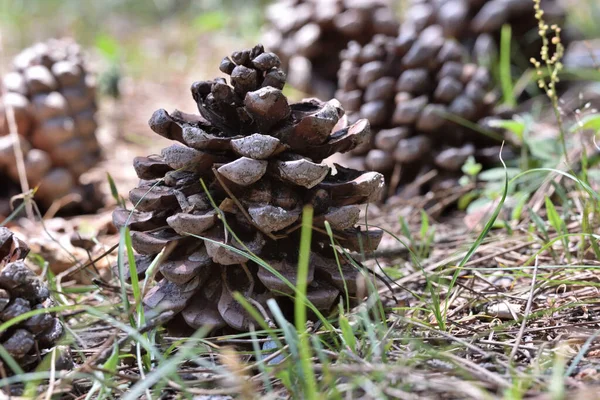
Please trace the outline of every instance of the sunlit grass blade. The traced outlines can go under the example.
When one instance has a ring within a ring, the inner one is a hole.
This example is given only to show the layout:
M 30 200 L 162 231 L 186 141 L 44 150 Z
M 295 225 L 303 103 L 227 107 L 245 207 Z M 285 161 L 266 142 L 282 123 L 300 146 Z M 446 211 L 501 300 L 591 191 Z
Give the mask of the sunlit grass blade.
M 294 304 L 294 313 L 296 329 L 299 336 L 299 344 L 300 361 L 303 373 L 304 380 L 303 385 L 305 398 L 311 400 L 316 400 L 318 396 L 317 383 L 314 371 L 312 365 L 312 351 L 310 345 L 309 336 L 306 330 L 306 324 L 307 320 L 305 299 L 307 292 L 307 283 L 311 246 L 313 211 L 312 207 L 306 206 L 303 211 L 299 257 L 298 261 L 297 286 L 297 294 Z

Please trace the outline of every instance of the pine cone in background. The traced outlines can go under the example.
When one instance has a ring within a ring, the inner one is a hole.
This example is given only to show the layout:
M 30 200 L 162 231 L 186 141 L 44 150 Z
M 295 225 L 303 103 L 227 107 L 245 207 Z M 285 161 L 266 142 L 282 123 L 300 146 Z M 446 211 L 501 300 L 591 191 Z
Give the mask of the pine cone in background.
M 93 77 L 87 73 L 80 47 L 71 40 L 63 39 L 39 43 L 21 52 L 14 60 L 14 71 L 4 76 L 3 83 L 7 93 L 3 100 L 5 105 L 10 105 L 14 111 L 24 157 L 28 180 L 31 188 L 40 185 L 36 197 L 44 208 L 70 193 L 79 193 L 85 199 L 80 206 L 86 211 L 92 211 L 100 206 L 97 201 L 90 201 L 89 188 L 79 184 L 79 177 L 97 163 L 100 157 L 100 148 L 95 135 L 97 125 L 95 119 L 96 105 Z M 0 110 L 0 190 L 3 194 L 20 193 L 19 178 L 13 148 L 13 140 L 9 133 L 7 117 L 4 110 Z
M 29 311 L 46 308 L 52 305 L 48 289 L 30 269 L 25 265 L 24 260 L 29 250 L 27 245 L 14 236 L 11 231 L 6 228 L 0 227 L 0 324 L 4 323 Z M 34 368 L 49 349 L 54 346 L 62 334 L 62 323 L 51 313 L 41 313 L 13 326 L 5 331 L 0 331 L 0 344 L 18 363 L 23 369 L 28 370 Z M 3 367 L 10 375 L 10 367 L 5 362 Z
M 410 25 L 418 32 L 433 24 L 441 26 L 445 37 L 457 39 L 468 48 L 473 56 L 473 60 L 488 65 L 497 57 L 500 41 L 500 34 L 503 24 L 511 24 L 513 43 L 518 46 L 524 62 L 528 65 L 530 57 L 540 55 L 541 43 L 538 32 L 538 23 L 535 18 L 534 5 L 531 0 L 409 0 L 409 6 L 403 17 L 403 24 Z M 556 24 L 563 26 L 566 19 L 566 11 L 557 0 L 542 0 L 541 6 L 544 11 L 544 19 L 549 25 Z
M 376 34 L 396 35 L 399 25 L 388 0 L 278 0 L 267 9 L 268 30 L 264 37 L 266 46 L 281 57 L 284 69 L 289 77 L 288 83 L 297 89 L 324 99 L 330 99 L 334 94 L 337 83 L 336 75 L 340 65 L 339 54 L 352 39 L 364 45 Z
M 181 142 L 163 150 L 161 155 L 135 159 L 134 166 L 141 182 L 129 195 L 135 211 L 117 209 L 112 216 L 117 227 L 127 225 L 132 231 L 133 248 L 138 252 L 137 270 L 142 275 L 157 254 L 166 246 L 166 255 L 159 269 L 159 282 L 144 298 L 151 315 L 162 314 L 175 318 L 168 324 L 172 327 L 184 322 L 193 329 L 208 325 L 216 329 L 228 326 L 237 330 L 248 329 L 251 319 L 231 295 L 238 290 L 250 301 L 264 306 L 267 299 L 276 297 L 284 310 L 288 295 L 294 293 L 285 283 L 251 260 L 218 244 L 226 243 L 243 251 L 243 247 L 221 223 L 222 217 L 250 251 L 264 260 L 291 282 L 295 282 L 302 208 L 312 204 L 315 215 L 309 278 L 308 297 L 319 310 L 328 312 L 344 288 L 344 283 L 323 225 L 328 220 L 340 245 L 352 251 L 369 251 L 377 247 L 383 233 L 378 230 L 367 230 L 356 227 L 361 205 L 378 198 L 383 187 L 383 177 L 380 173 L 355 171 L 337 166 L 337 175 L 321 161 L 334 153 L 347 151 L 370 139 L 369 122 L 363 119 L 348 127 L 342 109 L 336 100 L 325 102 L 313 99 L 290 105 L 282 91 L 285 81 L 279 58 L 259 45 L 250 50 L 236 52 L 222 60 L 220 70 L 230 76 L 230 86 L 223 78 L 193 83 L 191 90 L 201 115 L 190 115 L 177 111 L 170 114 L 161 109 L 155 112 L 149 122 L 151 128 L 160 135 Z M 340 255 L 341 264 L 350 296 L 357 295 L 357 271 Z M 205 182 L 211 197 L 219 208 L 217 213 L 200 183 L 201 178 Z M 210 238 L 205 240 L 187 234 Z
M 436 180 L 438 185 L 445 183 L 456 184 L 462 166 L 469 156 L 479 157 L 483 161 L 498 154 L 498 143 L 480 133 L 472 131 L 450 120 L 453 116 L 469 122 L 476 122 L 490 114 L 497 98 L 491 90 L 492 82 L 488 70 L 463 61 L 467 55 L 466 48 L 453 39 L 445 39 L 441 26 L 433 25 L 420 32 L 413 30 L 411 26 L 403 26 L 398 37 L 376 36 L 371 43 L 364 46 L 352 42 L 342 54 L 343 61 L 339 74 L 339 89 L 336 95 L 348 113 L 351 122 L 360 118 L 367 118 L 371 123 L 374 133 L 372 142 L 354 151 L 355 157 L 347 162 L 354 167 L 373 169 L 387 175 L 390 195 L 399 187 L 414 181 L 417 177 L 434 168 L 440 172 Z

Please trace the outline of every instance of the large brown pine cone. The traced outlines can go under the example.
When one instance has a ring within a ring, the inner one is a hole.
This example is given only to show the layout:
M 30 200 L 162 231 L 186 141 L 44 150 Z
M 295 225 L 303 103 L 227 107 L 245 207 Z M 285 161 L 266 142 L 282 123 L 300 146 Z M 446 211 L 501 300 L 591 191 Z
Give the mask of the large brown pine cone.
M 411 24 L 416 31 L 420 31 L 431 25 L 441 25 L 445 37 L 457 39 L 471 51 L 474 61 L 493 63 L 498 53 L 501 27 L 505 24 L 511 25 L 512 30 L 513 44 L 518 46 L 524 62 L 528 63 L 529 58 L 540 54 L 541 43 L 538 32 L 538 23 L 535 18 L 534 3 L 529 0 L 410 0 L 408 9 L 404 15 L 403 24 Z M 542 0 L 541 5 L 546 23 L 562 25 L 566 19 L 566 11 L 557 0 Z
M 96 107 L 93 77 L 87 73 L 80 47 L 71 40 L 63 39 L 39 43 L 21 52 L 14 60 L 14 71 L 4 76 L 3 83 L 7 93 L 2 101 L 13 108 L 20 137 L 29 184 L 32 188 L 40 184 L 36 199 L 45 207 L 70 193 L 86 194 L 84 188 L 79 185 L 79 177 L 97 163 L 100 157 L 100 148 L 95 135 L 97 125 L 95 119 Z M 19 178 L 13 148 L 13 139 L 9 134 L 8 120 L 4 109 L 0 110 L 0 191 L 8 195 L 19 191 Z
M 350 165 L 376 170 L 387 175 L 392 192 L 400 185 L 407 184 L 432 168 L 440 170 L 437 183 L 447 182 L 445 178 L 456 176 L 469 156 L 487 156 L 498 153 L 497 149 L 487 148 L 496 143 L 485 136 L 451 120 L 457 118 L 470 122 L 477 122 L 491 112 L 496 96 L 490 89 L 492 85 L 490 74 L 485 68 L 463 61 L 467 55 L 464 47 L 454 40 L 445 38 L 441 27 L 434 24 L 419 33 L 403 26 L 399 37 L 376 36 L 372 42 L 364 46 L 352 42 L 342 54 L 343 61 L 339 74 L 339 89 L 336 95 L 348 113 L 350 121 L 367 117 L 375 131 L 372 142 L 354 151 L 356 158 L 349 161 Z
M 344 290 L 344 281 L 339 272 L 334 253 L 324 229 L 324 221 L 329 221 L 339 245 L 353 251 L 376 249 L 382 232 L 357 227 L 360 205 L 379 197 L 383 184 L 383 176 L 375 172 L 364 172 L 338 167 L 336 175 L 322 160 L 337 152 L 345 152 L 370 139 L 369 122 L 363 119 L 348 127 L 338 101 L 322 102 L 314 98 L 290 105 L 282 90 L 286 80 L 278 57 L 259 45 L 250 50 L 237 52 L 221 61 L 220 70 L 230 76 L 230 86 L 223 78 L 193 83 L 191 90 L 201 115 L 190 115 L 177 111 L 170 114 L 161 109 L 155 112 L 149 122 L 151 128 L 160 135 L 179 142 L 162 150 L 162 155 L 135 159 L 134 166 L 141 182 L 129 195 L 135 210 L 118 209 L 112 214 L 116 226 L 128 226 L 132 231 L 132 243 L 138 254 L 137 269 L 142 275 L 157 254 L 167 245 L 167 255 L 160 266 L 158 283 L 145 297 L 144 302 L 151 315 L 162 314 L 172 318 L 171 327 L 182 321 L 193 328 L 210 325 L 215 329 L 229 327 L 239 330 L 248 329 L 251 319 L 231 295 L 238 290 L 249 300 L 264 305 L 267 299 L 276 298 L 283 308 L 293 290 L 254 261 L 220 245 L 224 243 L 239 249 L 245 249 L 224 226 L 223 219 L 251 252 L 264 260 L 291 282 L 295 282 L 299 243 L 299 228 L 303 206 L 313 205 L 315 215 L 309 278 L 308 297 L 320 311 L 327 312 Z M 358 272 L 345 257 L 340 256 L 349 296 L 356 296 Z M 218 207 L 218 212 L 212 207 L 209 195 Z M 200 179 L 206 183 L 208 194 L 203 190 Z
M 281 57 L 284 68 L 288 74 L 291 86 L 322 99 L 331 99 L 336 88 L 336 75 L 340 65 L 339 54 L 352 39 L 364 45 L 376 34 L 396 35 L 399 25 L 388 0 L 279 0 L 267 9 L 267 19 L 270 27 L 264 37 L 265 45 Z
M 14 236 L 11 231 L 6 228 L 0 227 L 0 324 L 4 323 L 23 314 L 32 310 L 43 309 L 52 305 L 48 289 L 30 269 L 25 265 L 24 260 L 29 250 L 27 245 Z M 0 344 L 18 363 L 22 368 L 27 370 L 35 367 L 41 358 L 50 348 L 54 346 L 62 334 L 62 323 L 51 313 L 42 313 L 34 316 L 13 326 L 5 331 L 0 331 Z M 4 370 L 11 373 L 9 366 L 4 362 Z

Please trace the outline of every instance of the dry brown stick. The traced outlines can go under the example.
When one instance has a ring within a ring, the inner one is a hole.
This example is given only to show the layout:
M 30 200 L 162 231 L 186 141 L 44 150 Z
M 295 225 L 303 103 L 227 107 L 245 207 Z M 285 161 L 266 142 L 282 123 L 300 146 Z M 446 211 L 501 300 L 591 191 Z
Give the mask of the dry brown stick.
M 2 95 L 9 129 L 9 133 L 13 142 L 13 147 L 21 189 L 24 195 L 23 199 L 24 199 L 26 211 L 28 218 L 33 221 L 34 217 L 30 196 L 28 194 L 30 190 L 24 161 L 24 156 L 23 151 L 20 145 L 20 139 L 13 106 L 6 101 L 6 97 L 7 91 L 5 87 L 2 87 Z M 4 53 L 2 32 L 0 32 L 0 60 L 2 60 Z M 1 67 L 2 63 L 0 61 L 0 76 L 4 76 L 4 72 Z
M 51 206 L 50 206 L 42 218 L 46 220 L 54 218 L 61 208 L 70 203 L 80 201 L 82 200 L 82 195 L 75 193 L 70 193 L 52 202 Z
M 404 190 L 409 191 L 415 188 L 421 187 L 422 186 L 433 179 L 438 175 L 438 171 L 434 169 L 433 169 L 421 176 L 416 178 L 412 183 L 408 184 Z
M 499 251 L 482 257 L 475 260 L 471 260 L 464 265 L 466 267 L 474 265 L 479 263 L 484 262 L 512 251 L 515 251 L 531 245 L 535 243 L 535 241 L 528 241 L 530 242 L 520 243 L 512 247 L 505 249 Z

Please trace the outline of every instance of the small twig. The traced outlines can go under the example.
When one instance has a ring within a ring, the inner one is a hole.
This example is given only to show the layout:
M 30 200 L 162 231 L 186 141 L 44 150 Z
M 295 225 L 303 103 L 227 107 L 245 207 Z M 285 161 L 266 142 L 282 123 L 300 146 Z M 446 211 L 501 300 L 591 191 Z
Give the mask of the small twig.
M 503 388 L 507 388 L 511 386 L 510 382 L 506 380 L 499 375 L 492 372 L 465 358 L 459 357 L 449 352 L 446 352 L 442 355 L 452 360 L 459 365 L 476 373 L 483 378 L 486 378 L 493 383 L 499 387 Z
M 124 374 L 124 373 L 117 371 L 112 371 L 105 368 L 103 368 L 99 366 L 91 366 L 90 368 L 94 371 L 96 371 L 111 375 L 111 374 L 125 380 L 132 382 L 137 382 L 143 378 L 141 378 L 136 376 Z
M 204 389 L 188 387 L 181 386 L 181 385 L 173 381 L 169 380 L 168 384 L 171 388 L 189 393 L 194 395 L 205 396 L 215 396 L 236 394 L 240 393 L 244 388 L 241 386 L 230 386 L 222 388 L 216 389 Z
M 48 389 L 47 388 L 45 400 L 50 400 L 52 396 L 54 389 L 55 385 L 56 369 L 56 355 L 57 349 L 56 347 L 52 349 L 51 359 L 50 372 L 50 373 Z
M 529 296 L 523 318 L 521 326 L 514 344 L 514 346 L 509 356 L 509 361 L 512 361 L 519 349 L 519 346 L 522 340 L 527 322 L 528 317 L 530 312 L 533 300 L 534 294 L 535 285 L 537 276 L 538 268 L 538 259 L 536 255 L 536 260 L 534 265 L 534 269 L 532 279 Z
M 427 210 L 430 215 L 434 217 L 438 218 L 446 208 L 450 205 L 454 203 L 461 197 L 465 194 L 474 189 L 476 185 L 470 184 L 459 189 L 453 188 L 442 193 L 438 195 L 434 206 L 433 206 Z
M 158 316 L 137 329 L 137 333 L 141 335 L 161 325 L 165 322 L 164 319 Z M 104 362 L 109 356 L 113 348 L 106 348 L 100 354 L 97 358 L 98 363 Z M 126 342 L 132 339 L 132 335 L 128 334 L 117 341 L 117 347 L 120 348 L 125 345 Z
M 100 347 L 97 352 L 87 359 L 84 363 L 78 370 L 85 371 L 89 371 L 92 369 L 92 365 L 95 361 L 100 359 L 99 363 L 103 361 L 101 359 L 106 350 L 112 350 L 112 345 L 118 336 L 118 331 L 115 329 L 113 333 Z
M 479 339 L 479 343 L 488 344 L 496 346 L 510 347 L 515 346 L 508 343 L 492 340 L 481 339 L 480 341 Z M 518 347 L 521 349 L 531 351 L 536 351 L 539 349 L 533 346 L 520 344 Z
M 52 202 L 51 206 L 47 210 L 43 217 L 44 220 L 53 219 L 60 210 L 62 208 L 66 205 L 75 202 L 80 202 L 83 200 L 81 195 L 77 193 L 70 193 Z
M 403 190 L 404 191 L 409 192 L 424 185 L 433 179 L 438 175 L 438 171 L 435 169 L 433 169 L 423 175 L 419 176 L 412 182 L 406 186 Z
M 56 278 L 58 280 L 71 275 L 81 270 L 93 265 L 111 253 L 118 248 L 119 244 L 117 243 L 110 248 L 94 259 L 84 264 L 76 265 L 73 266 L 57 275 Z
M 509 248 L 504 249 L 499 251 L 470 261 L 465 264 L 465 268 L 466 267 L 478 264 L 492 259 L 505 254 L 530 246 L 536 243 L 536 241 L 526 241 L 528 242 L 523 242 Z
M 20 184 L 23 194 L 27 194 L 30 190 L 24 160 L 24 156 L 23 151 L 20 145 L 20 138 L 14 110 L 11 104 L 6 101 L 7 92 L 6 87 L 2 87 L 3 101 L 9 129 L 9 133 L 13 142 L 13 147 Z M 24 198 L 25 205 L 28 218 L 33 221 L 34 217 L 30 196 L 25 195 Z M 2 60 L 4 54 L 2 33 L 0 31 L 0 60 Z M 4 76 L 4 72 L 1 67 L 2 63 L 0 61 L 0 76 Z

